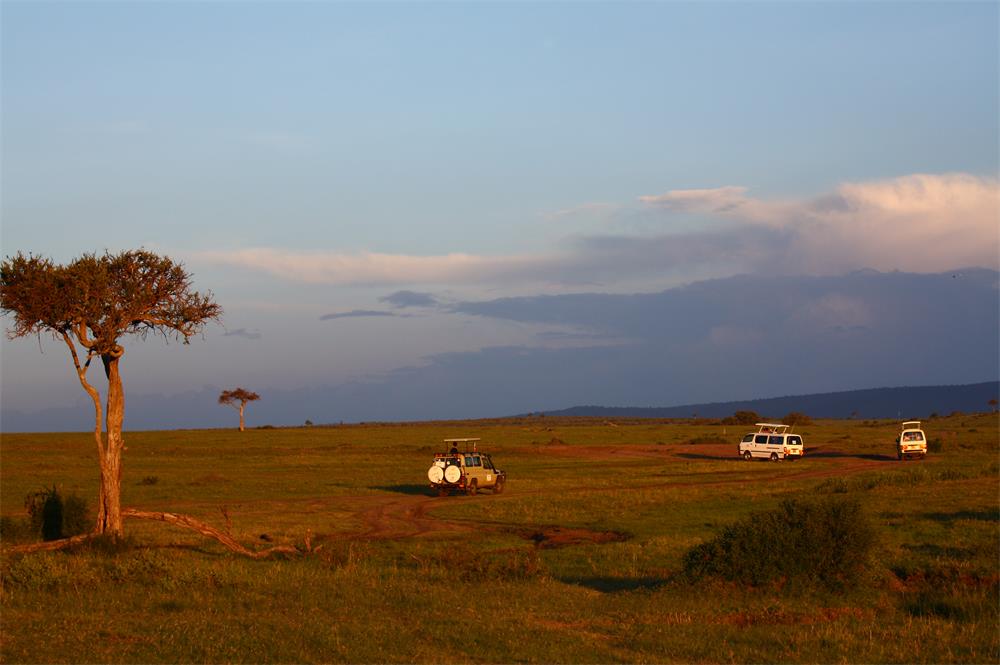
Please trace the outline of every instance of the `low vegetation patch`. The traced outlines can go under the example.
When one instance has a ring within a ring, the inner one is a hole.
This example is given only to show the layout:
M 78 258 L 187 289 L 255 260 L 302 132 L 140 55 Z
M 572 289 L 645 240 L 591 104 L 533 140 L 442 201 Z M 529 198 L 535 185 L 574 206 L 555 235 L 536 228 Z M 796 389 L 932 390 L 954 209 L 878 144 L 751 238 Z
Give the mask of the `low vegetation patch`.
M 867 567 L 874 538 L 874 531 L 857 501 L 830 499 L 819 500 L 785 500 L 776 510 L 756 513 L 741 521 L 724 528 L 718 536 L 689 550 L 684 557 L 684 570 L 691 579 L 715 577 L 756 586 L 773 582 L 786 581 L 809 585 L 814 582 L 832 590 L 855 585 Z
M 7 543 L 29 542 L 39 539 L 49 541 L 67 538 L 88 532 L 94 526 L 86 500 L 73 493 L 65 494 L 55 486 L 28 493 L 24 500 L 25 513 L 24 517 L 4 516 L 0 521 L 0 538 Z

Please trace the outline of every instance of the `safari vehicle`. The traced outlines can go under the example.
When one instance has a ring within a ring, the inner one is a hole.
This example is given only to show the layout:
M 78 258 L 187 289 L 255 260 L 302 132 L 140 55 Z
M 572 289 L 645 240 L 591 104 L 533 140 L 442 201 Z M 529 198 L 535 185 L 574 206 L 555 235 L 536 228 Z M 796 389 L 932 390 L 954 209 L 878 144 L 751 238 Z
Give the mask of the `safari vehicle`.
M 460 492 L 474 496 L 479 490 L 490 489 L 494 495 L 503 492 L 507 473 L 495 467 L 490 455 L 477 450 L 479 438 L 444 439 L 445 446 L 448 452 L 435 453 L 433 462 L 427 473 L 431 490 L 436 491 L 439 496 L 445 496 L 453 492 Z
M 770 459 L 771 461 L 786 460 L 792 461 L 802 457 L 804 453 L 804 447 L 801 435 L 791 433 L 789 425 L 769 423 L 756 423 L 757 432 L 747 433 L 740 442 L 738 448 L 738 454 L 748 461 L 756 458 Z
M 925 434 L 921 427 L 921 421 L 907 421 L 902 423 L 900 433 L 896 440 L 896 444 L 897 456 L 899 460 L 904 460 L 912 457 L 922 459 L 926 457 L 927 451 L 927 443 Z

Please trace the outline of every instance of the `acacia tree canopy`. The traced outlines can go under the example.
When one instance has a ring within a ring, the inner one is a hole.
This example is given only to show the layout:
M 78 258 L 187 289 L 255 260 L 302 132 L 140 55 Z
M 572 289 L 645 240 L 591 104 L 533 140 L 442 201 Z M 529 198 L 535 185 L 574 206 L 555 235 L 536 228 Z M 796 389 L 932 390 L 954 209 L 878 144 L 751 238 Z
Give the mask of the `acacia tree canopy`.
M 124 350 L 118 341 L 125 335 L 145 336 L 152 332 L 187 342 L 211 320 L 217 320 L 223 312 L 210 293 L 204 295 L 191 290 L 191 277 L 181 264 L 146 250 L 132 250 L 118 253 L 86 254 L 66 265 L 55 264 L 48 258 L 20 253 L 0 263 L 0 311 L 14 319 L 7 332 L 10 338 L 49 333 L 65 342 L 69 350 L 82 387 L 93 399 L 95 410 L 95 434 L 101 467 L 101 488 L 96 532 L 121 535 L 120 485 L 124 394 L 119 367 Z M 106 441 L 102 433 L 102 409 L 99 392 L 88 382 L 86 374 L 94 357 L 101 357 L 108 382 L 106 421 Z M 77 346 L 81 346 L 86 358 L 82 361 Z
M 222 391 L 218 399 L 219 404 L 228 405 L 234 405 L 238 402 L 245 404 L 247 402 L 259 400 L 260 396 L 256 393 L 239 387 L 232 390 Z

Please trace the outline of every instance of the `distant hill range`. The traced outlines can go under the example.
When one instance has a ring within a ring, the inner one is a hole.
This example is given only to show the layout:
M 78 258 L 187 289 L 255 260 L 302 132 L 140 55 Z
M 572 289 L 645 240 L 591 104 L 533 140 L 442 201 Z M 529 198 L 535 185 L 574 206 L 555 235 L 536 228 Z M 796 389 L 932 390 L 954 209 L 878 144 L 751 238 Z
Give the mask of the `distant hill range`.
M 625 407 L 581 406 L 555 411 L 545 411 L 546 416 L 589 416 L 613 418 L 636 417 L 661 418 L 681 418 L 698 417 L 719 418 L 729 416 L 738 410 L 754 411 L 763 416 L 778 418 L 792 412 L 800 412 L 816 418 L 860 418 L 871 419 L 894 418 L 926 418 L 932 414 L 947 415 L 953 412 L 983 412 L 993 408 L 988 403 L 1000 395 L 1000 381 L 963 385 L 881 388 L 737 401 L 682 405 L 669 407 Z

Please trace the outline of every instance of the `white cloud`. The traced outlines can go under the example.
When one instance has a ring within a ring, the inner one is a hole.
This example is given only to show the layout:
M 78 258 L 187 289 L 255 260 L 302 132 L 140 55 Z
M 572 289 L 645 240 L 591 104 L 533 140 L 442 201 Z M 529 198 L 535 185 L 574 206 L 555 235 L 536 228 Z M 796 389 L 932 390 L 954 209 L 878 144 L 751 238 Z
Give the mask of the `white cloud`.
M 927 273 L 974 266 L 1000 268 L 1000 188 L 996 180 L 965 174 L 913 175 L 887 180 L 843 184 L 826 196 L 775 201 L 749 197 L 745 187 L 729 186 L 711 189 L 679 190 L 639 198 L 648 208 L 661 214 L 696 213 L 722 221 L 707 229 L 674 233 L 577 236 L 555 251 L 494 256 L 460 253 L 426 256 L 369 252 L 351 253 L 259 248 L 199 253 L 195 260 L 256 270 L 290 281 L 337 285 L 489 285 L 494 287 L 576 285 L 599 282 L 606 288 L 661 288 L 670 282 L 746 273 L 831 275 L 865 268 Z
M 941 175 L 919 174 L 884 180 L 841 184 L 833 193 L 811 199 L 770 201 L 746 196 L 746 188 L 734 187 L 700 190 L 677 190 L 660 195 L 639 197 L 642 202 L 671 211 L 703 212 L 744 225 L 783 231 L 786 246 L 774 250 L 774 258 L 786 261 L 787 268 L 811 274 L 866 268 L 920 272 L 935 272 L 963 266 L 997 267 L 1000 260 L 1000 188 L 996 180 L 958 173 Z
M 748 188 L 739 186 L 726 186 L 717 188 L 705 189 L 672 190 L 664 194 L 640 196 L 639 201 L 645 204 L 652 205 L 669 210 L 699 212 L 712 212 L 716 213 L 733 211 L 748 201 L 744 195 Z
M 434 256 L 419 256 L 365 252 L 354 254 L 331 252 L 306 252 L 268 248 L 252 248 L 243 250 L 202 252 L 195 255 L 195 260 L 259 270 L 291 281 L 341 285 L 366 285 L 450 283 L 482 283 L 494 281 L 518 281 L 520 276 L 532 276 L 536 279 L 547 273 L 546 266 L 552 265 L 554 258 L 538 255 L 506 256 L 492 257 L 458 253 Z

